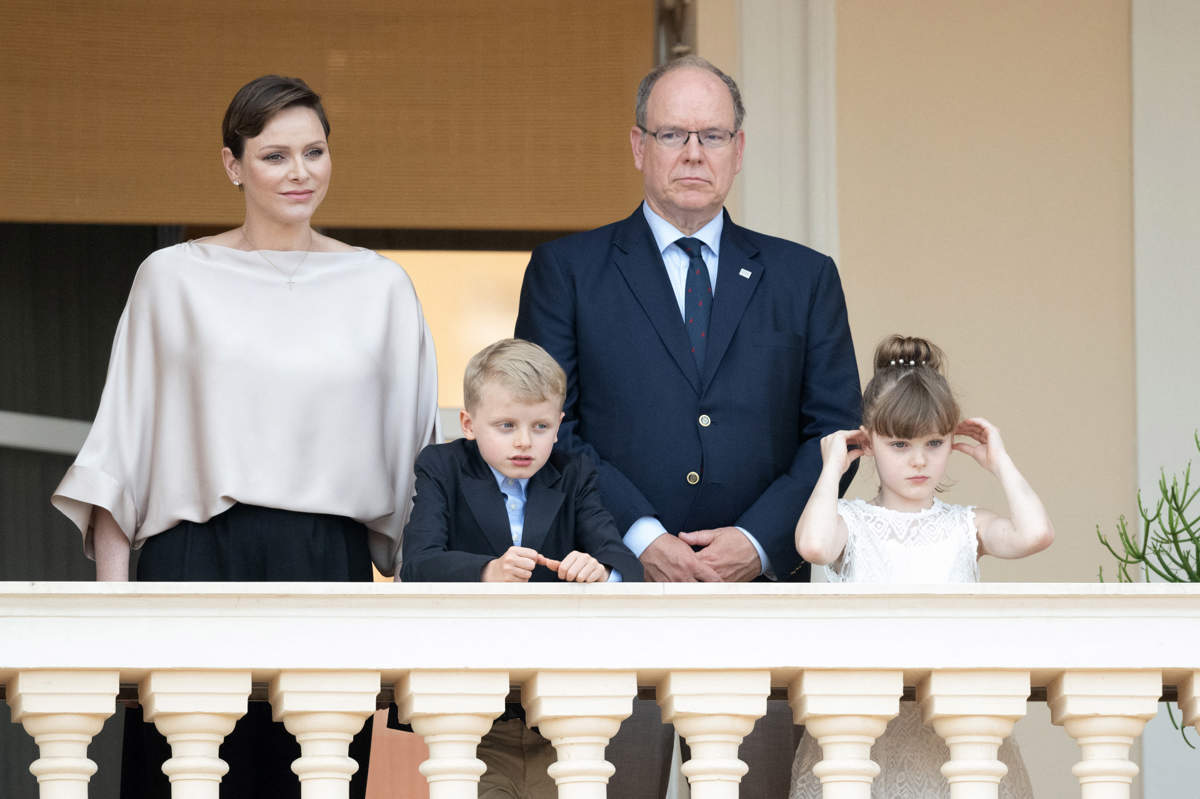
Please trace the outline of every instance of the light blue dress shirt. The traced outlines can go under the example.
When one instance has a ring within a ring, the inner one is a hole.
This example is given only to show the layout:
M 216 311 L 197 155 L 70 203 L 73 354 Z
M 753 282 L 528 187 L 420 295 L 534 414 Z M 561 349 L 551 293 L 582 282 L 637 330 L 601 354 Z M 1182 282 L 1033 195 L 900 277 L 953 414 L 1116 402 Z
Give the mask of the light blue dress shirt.
M 504 475 L 489 464 L 488 466 L 497 481 L 498 486 L 505 497 L 505 504 L 510 526 L 511 538 L 514 546 L 522 546 L 523 532 L 523 526 L 529 478 L 512 478 Z M 621 582 L 622 578 L 618 570 L 610 568 L 608 582 Z
M 689 257 L 675 242 L 686 236 L 666 220 L 654 212 L 647 203 L 643 201 L 642 210 L 663 259 L 668 278 L 675 294 L 681 317 L 683 316 L 686 276 Z M 691 236 L 702 241 L 702 257 L 707 267 L 715 301 L 720 241 L 723 230 L 724 214 L 719 212 L 714 218 Z M 656 517 L 644 516 L 634 522 L 624 536 L 625 545 L 639 557 L 654 540 L 667 531 Z M 764 550 L 755 537 L 743 528 L 737 527 L 748 539 L 758 554 L 765 576 L 774 579 L 774 575 Z

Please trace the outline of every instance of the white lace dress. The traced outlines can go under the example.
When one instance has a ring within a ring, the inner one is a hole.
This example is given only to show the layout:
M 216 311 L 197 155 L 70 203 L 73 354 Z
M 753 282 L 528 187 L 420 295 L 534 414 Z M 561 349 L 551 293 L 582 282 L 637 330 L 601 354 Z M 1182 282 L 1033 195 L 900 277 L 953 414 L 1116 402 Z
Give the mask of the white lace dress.
M 915 513 L 889 510 L 860 500 L 839 500 L 838 511 L 848 527 L 847 544 L 840 559 L 824 569 L 828 581 L 893 584 L 978 582 L 977 533 L 973 507 L 946 504 L 935 498 L 931 507 Z M 872 747 L 872 759 L 881 766 L 881 774 L 873 781 L 871 799 L 950 799 L 949 785 L 939 770 L 949 757 L 947 745 L 923 720 L 915 702 L 901 702 L 900 712 Z M 795 755 L 789 799 L 821 799 L 821 783 L 812 773 L 813 766 L 821 760 L 820 747 L 812 736 L 804 735 Z M 1000 747 L 999 758 L 1009 769 L 999 788 L 999 799 L 1032 799 L 1032 787 L 1015 743 L 1008 737 Z

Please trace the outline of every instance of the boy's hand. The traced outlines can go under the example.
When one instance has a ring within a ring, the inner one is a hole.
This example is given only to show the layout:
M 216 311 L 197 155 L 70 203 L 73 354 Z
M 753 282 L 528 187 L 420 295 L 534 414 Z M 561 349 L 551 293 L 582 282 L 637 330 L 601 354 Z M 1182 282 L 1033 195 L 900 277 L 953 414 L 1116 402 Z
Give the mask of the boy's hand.
M 553 560 L 539 554 L 537 558 L 537 563 L 555 572 L 561 580 L 572 582 L 593 582 L 606 581 L 609 575 L 608 570 L 593 557 L 585 553 L 577 551 L 573 551 L 560 561 Z
M 530 578 L 534 568 L 541 556 L 536 550 L 529 548 L 514 546 L 508 549 L 502 556 L 493 560 L 486 565 L 482 574 L 482 582 L 527 582 Z
M 857 430 L 843 430 L 834 432 L 823 437 L 820 442 L 820 446 L 824 468 L 834 470 L 839 477 L 845 473 L 851 464 L 863 454 L 863 448 L 869 441 L 867 434 L 861 427 Z M 849 448 L 857 445 L 856 449 Z

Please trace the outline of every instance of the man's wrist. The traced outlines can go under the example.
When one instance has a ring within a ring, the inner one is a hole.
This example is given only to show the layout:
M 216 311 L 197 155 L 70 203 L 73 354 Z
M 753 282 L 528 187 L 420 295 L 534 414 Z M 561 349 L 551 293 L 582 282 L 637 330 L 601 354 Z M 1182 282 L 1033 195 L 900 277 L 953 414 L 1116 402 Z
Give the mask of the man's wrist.
M 657 518 L 652 516 L 644 516 L 636 520 L 629 528 L 623 536 L 624 545 L 636 556 L 640 558 L 645 549 L 659 537 L 667 532 L 665 528 Z
M 772 580 L 776 579 L 769 560 L 766 555 L 765 551 L 759 542 L 748 530 L 740 526 L 735 526 L 748 540 L 755 550 L 758 556 L 762 575 Z

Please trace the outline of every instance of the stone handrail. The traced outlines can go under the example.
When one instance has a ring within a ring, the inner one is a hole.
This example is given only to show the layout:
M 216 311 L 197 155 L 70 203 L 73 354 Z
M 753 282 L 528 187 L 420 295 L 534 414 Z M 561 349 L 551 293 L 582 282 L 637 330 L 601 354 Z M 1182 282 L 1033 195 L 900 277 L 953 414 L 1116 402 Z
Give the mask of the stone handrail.
M 473 751 L 513 687 L 518 688 L 530 722 L 555 744 L 560 760 L 550 769 L 563 799 L 602 798 L 612 769 L 603 752 L 638 693 L 653 697 L 692 749 L 684 768 L 694 799 L 732 799 L 745 768 L 736 751 L 773 693 L 789 698 L 795 716 L 821 744 L 826 759 L 816 768 L 828 799 L 867 799 L 877 767 L 869 758 L 871 744 L 897 710 L 904 687 L 914 688 L 925 719 L 949 743 L 950 759 L 943 769 L 955 799 L 995 797 L 1002 769 L 995 750 L 1024 711 L 1030 691 L 1047 698 L 1053 719 L 1080 743 L 1082 758 L 1074 768 L 1084 799 L 1126 798 L 1135 772 L 1128 751 L 1163 694 L 1177 699 L 1187 724 L 1200 726 L 1200 585 L 979 584 L 954 587 L 793 585 L 508 585 L 456 584 L 0 583 L 0 681 L 13 716 L 36 739 L 41 757 L 31 765 L 44 799 L 80 799 L 96 766 L 86 756 L 87 744 L 113 710 L 118 693 L 134 694 L 172 746 L 166 765 L 176 799 L 214 797 L 226 768 L 216 753 L 256 684 L 302 747 L 295 765 L 305 799 L 344 798 L 355 763 L 346 756 L 349 739 L 380 701 L 391 699 L 429 746 L 430 759 L 421 766 L 433 799 L 474 797 L 483 766 Z

